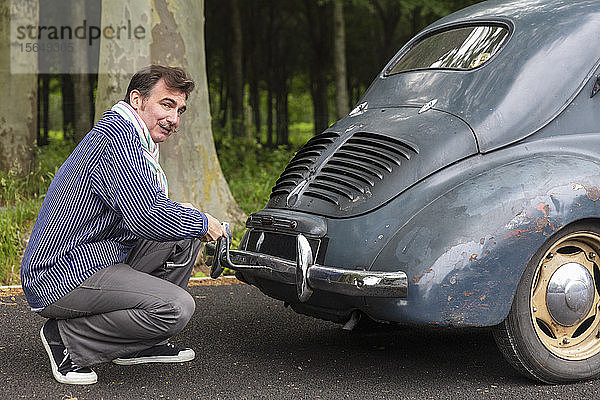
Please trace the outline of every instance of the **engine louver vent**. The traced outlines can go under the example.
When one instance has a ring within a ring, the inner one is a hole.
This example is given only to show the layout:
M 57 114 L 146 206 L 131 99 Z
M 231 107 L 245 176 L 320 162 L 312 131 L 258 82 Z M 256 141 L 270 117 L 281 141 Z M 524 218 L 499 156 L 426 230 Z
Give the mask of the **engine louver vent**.
M 415 145 L 384 135 L 359 131 L 346 141 L 328 160 L 304 191 L 304 195 L 316 198 L 340 206 L 343 198 L 347 201 L 355 201 L 359 196 L 366 197 L 371 195 L 370 191 L 390 173 L 420 151 Z
M 476 136 L 470 126 L 462 119 L 445 111 L 433 109 L 419 114 L 417 106 L 397 106 L 384 108 L 378 97 L 369 108 L 364 107 L 359 114 L 342 118 L 320 135 L 315 137 L 300 149 L 276 182 L 265 208 L 284 215 L 302 216 L 311 215 L 335 219 L 354 218 L 364 216 L 376 210 L 384 215 L 390 210 L 404 207 L 407 202 L 419 202 L 423 187 L 430 190 L 441 182 L 448 182 L 449 176 L 474 162 L 471 158 L 480 154 Z
M 310 139 L 295 155 L 277 181 L 270 196 L 271 198 L 278 195 L 286 195 L 306 177 L 311 168 L 313 168 L 316 161 L 323 153 L 335 140 L 339 138 L 339 134 L 332 132 L 325 132 Z

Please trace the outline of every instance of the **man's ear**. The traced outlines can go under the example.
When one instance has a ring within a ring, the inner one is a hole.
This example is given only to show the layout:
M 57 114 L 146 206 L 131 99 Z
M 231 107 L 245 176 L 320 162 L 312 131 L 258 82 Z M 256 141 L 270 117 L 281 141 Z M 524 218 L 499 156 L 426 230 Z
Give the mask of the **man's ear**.
M 137 110 L 142 107 L 142 96 L 140 92 L 136 89 L 135 89 L 130 92 L 130 98 L 129 100 L 131 107 Z

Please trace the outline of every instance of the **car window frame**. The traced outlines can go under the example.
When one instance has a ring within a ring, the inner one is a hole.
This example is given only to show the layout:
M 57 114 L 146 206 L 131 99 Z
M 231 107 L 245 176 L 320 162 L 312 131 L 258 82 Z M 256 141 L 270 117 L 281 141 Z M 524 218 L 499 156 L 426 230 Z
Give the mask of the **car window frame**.
M 466 22 L 454 23 L 439 27 L 416 36 L 410 41 L 406 45 L 392 60 L 385 69 L 382 75 L 384 78 L 406 73 L 418 71 L 449 71 L 463 73 L 468 73 L 484 67 L 492 62 L 503 52 L 513 35 L 514 31 L 514 27 L 511 21 L 499 19 L 493 20 L 485 19 L 487 20 L 474 20 Z M 476 67 L 467 69 L 443 67 L 427 68 L 418 68 L 408 69 L 393 73 L 391 72 L 404 56 L 412 50 L 420 43 L 430 37 L 449 31 L 464 28 L 478 27 L 479 26 L 495 26 L 507 29 L 508 33 L 501 47 L 492 57 Z

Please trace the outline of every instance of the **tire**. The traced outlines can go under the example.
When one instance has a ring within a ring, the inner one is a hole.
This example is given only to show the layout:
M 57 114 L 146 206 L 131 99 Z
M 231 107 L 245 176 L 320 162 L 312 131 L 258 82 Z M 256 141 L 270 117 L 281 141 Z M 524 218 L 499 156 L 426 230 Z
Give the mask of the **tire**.
M 493 329 L 494 338 L 505 359 L 525 376 L 546 383 L 564 383 L 595 378 L 600 374 L 600 268 L 600 223 L 584 221 L 567 226 L 548 239 L 530 260 L 520 280 L 508 317 Z

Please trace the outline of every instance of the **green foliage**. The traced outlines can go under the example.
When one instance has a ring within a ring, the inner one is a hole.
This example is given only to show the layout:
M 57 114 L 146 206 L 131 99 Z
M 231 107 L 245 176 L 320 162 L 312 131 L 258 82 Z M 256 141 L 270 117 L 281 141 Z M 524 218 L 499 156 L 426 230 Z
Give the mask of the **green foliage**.
M 30 199 L 25 201 L 21 201 L 10 207 L 0 208 L 0 232 L 2 232 L 0 239 L 0 285 L 15 284 L 19 283 L 19 270 L 20 262 L 25 245 L 23 238 L 27 236 L 27 232 L 39 210 L 41 203 L 41 199 Z
M 50 183 L 55 173 L 74 148 L 72 144 L 62 139 L 62 135 L 58 132 L 54 131 L 50 131 L 49 135 L 50 139 L 50 144 L 37 149 L 36 157 L 38 161 L 38 166 L 33 171 L 23 177 L 13 171 L 5 172 L 0 170 L 0 207 L 4 207 L 15 204 L 33 198 L 41 198 L 45 194 Z
M 312 123 L 313 119 L 313 108 L 308 78 L 303 76 L 302 77 L 298 76 L 293 79 L 288 97 L 289 105 L 288 111 L 289 113 L 289 120 L 293 123 L 297 122 Z
M 290 143 L 290 147 L 296 151 L 314 136 L 313 123 L 299 122 L 290 125 L 289 129 L 290 133 L 289 139 Z M 282 168 L 280 172 L 284 171 Z
M 51 140 L 49 145 L 38 149 L 37 157 L 39 165 L 34 171 L 25 176 L 20 176 L 12 172 L 7 173 L 0 171 L 0 230 L 1 234 L 0 239 L 0 285 L 19 283 L 19 267 L 25 246 L 24 239 L 26 239 L 40 208 L 45 194 L 52 179 L 58 168 L 68 156 L 73 149 L 73 145 L 61 139 L 58 132 L 51 132 L 49 136 Z
M 253 139 L 239 139 L 233 140 L 228 136 L 222 135 L 217 143 L 217 151 L 223 173 L 229 184 L 230 189 L 238 204 L 245 213 L 249 214 L 262 208 L 268 200 L 271 189 L 286 165 L 293 156 L 294 151 L 283 147 L 268 149 Z

